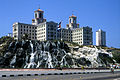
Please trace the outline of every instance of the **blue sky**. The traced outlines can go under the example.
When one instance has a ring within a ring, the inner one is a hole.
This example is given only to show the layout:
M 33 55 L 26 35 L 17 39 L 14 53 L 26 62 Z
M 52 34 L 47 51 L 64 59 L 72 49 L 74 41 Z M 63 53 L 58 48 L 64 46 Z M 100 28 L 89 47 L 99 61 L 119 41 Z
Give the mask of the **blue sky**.
M 93 28 L 93 41 L 95 46 L 95 32 L 99 29 L 106 31 L 107 46 L 112 47 L 120 48 L 120 0 L 1 0 L 0 3 L 0 37 L 7 35 L 8 33 L 12 33 L 12 24 L 15 22 L 20 22 L 27 23 L 31 24 L 33 16 L 35 10 L 38 9 L 39 5 L 42 10 L 44 10 L 44 18 L 46 18 L 48 22 L 49 21 L 54 21 L 59 23 L 62 19 L 62 27 L 66 27 L 67 22 L 68 24 L 68 19 L 72 14 L 72 13 L 77 16 L 77 21 L 80 25 L 80 27 L 87 26 L 89 26 Z

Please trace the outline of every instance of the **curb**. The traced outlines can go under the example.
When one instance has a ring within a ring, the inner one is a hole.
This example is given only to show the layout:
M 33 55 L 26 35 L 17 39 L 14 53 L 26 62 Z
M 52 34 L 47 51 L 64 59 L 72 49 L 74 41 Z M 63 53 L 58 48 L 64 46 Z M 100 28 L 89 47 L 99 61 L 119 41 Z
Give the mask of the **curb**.
M 75 73 L 70 72 L 68 73 L 52 73 L 40 74 L 23 74 L 11 75 L 13 74 L 9 75 L 1 75 L 0 77 L 14 77 L 27 76 L 36 76 L 49 75 L 65 75 L 78 74 L 92 74 L 97 72 L 73 72 Z

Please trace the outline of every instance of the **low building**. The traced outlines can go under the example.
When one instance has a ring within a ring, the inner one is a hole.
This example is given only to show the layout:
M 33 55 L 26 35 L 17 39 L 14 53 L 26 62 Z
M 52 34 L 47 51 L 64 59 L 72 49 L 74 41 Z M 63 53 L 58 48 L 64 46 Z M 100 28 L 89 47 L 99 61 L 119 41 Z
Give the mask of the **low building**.
M 13 37 L 12 33 L 8 33 L 7 37 L 8 36 L 9 37 Z

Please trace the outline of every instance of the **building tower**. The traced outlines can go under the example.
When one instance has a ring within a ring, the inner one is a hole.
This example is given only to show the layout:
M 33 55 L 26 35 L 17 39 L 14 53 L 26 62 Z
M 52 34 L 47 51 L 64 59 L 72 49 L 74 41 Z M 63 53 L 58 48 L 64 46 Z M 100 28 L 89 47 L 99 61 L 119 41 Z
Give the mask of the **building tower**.
M 39 8 L 38 10 L 34 11 L 34 18 L 36 19 L 32 19 L 32 24 L 34 25 L 38 25 L 36 24 L 42 23 L 46 21 L 46 18 L 45 20 L 43 16 L 44 12 L 45 11 L 43 11 Z
M 74 29 L 75 28 L 79 28 L 79 24 L 77 24 L 77 17 L 72 14 L 73 15 L 69 17 L 69 24 L 67 24 L 67 28 Z
M 101 30 L 100 28 L 97 32 L 96 30 L 96 46 L 106 46 L 106 32 Z

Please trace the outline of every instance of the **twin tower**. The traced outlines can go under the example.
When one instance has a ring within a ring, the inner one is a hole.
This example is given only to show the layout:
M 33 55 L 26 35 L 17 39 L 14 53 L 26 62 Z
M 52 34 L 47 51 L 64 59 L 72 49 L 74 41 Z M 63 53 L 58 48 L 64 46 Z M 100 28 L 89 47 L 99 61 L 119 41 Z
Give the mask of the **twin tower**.
M 46 19 L 44 19 L 44 11 L 40 9 L 39 9 L 35 11 L 34 12 L 34 19 L 32 19 L 32 25 L 37 25 L 41 23 L 46 22 Z M 78 28 L 79 28 L 79 24 L 77 24 L 77 17 L 72 14 L 73 15 L 69 17 L 69 24 L 65 25 L 68 26 L 66 27 L 71 29 Z
M 77 24 L 77 17 L 72 14 L 73 15 L 69 17 L 69 24 L 65 25 L 68 27 L 66 28 L 61 28 L 60 30 L 56 30 L 58 29 L 58 23 L 51 21 L 46 21 L 46 19 L 44 17 L 44 11 L 40 10 L 42 9 L 36 9 L 38 10 L 34 11 L 34 19 L 32 19 L 32 24 L 28 24 L 24 23 L 16 22 L 13 24 L 13 37 L 17 40 L 21 40 L 23 35 L 26 34 L 27 34 L 29 39 L 32 40 L 46 41 L 49 40 L 62 40 L 72 42 L 78 43 L 80 45 L 91 45 L 93 44 L 92 29 L 91 27 L 87 27 L 89 26 L 79 28 L 79 24 Z
M 45 22 L 46 22 L 46 19 L 44 19 L 44 11 L 41 10 L 41 9 L 37 9 L 39 10 L 34 11 L 34 15 L 35 19 L 32 19 L 32 24 L 35 25 Z

